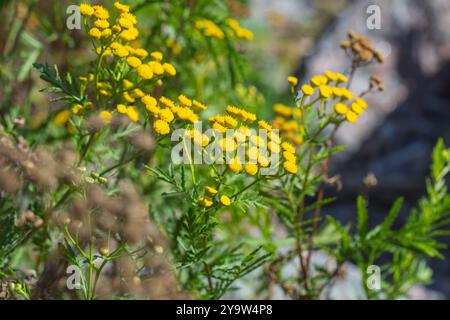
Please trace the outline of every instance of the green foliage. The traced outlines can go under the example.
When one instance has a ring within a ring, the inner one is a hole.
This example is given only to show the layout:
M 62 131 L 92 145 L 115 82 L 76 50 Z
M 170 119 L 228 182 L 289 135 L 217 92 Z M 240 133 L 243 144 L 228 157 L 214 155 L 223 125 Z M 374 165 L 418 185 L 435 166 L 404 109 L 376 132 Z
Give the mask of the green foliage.
M 34 63 L 33 66 L 38 69 L 41 74 L 41 79 L 49 83 L 51 86 L 40 90 L 43 92 L 50 93 L 63 93 L 64 95 L 56 99 L 53 99 L 52 102 L 60 101 L 63 100 L 69 103 L 81 103 L 84 101 L 80 95 L 79 85 L 72 77 L 70 73 L 66 73 L 64 80 L 62 79 L 59 71 L 56 65 L 52 68 L 48 63 Z
M 449 234 L 450 196 L 447 192 L 445 180 L 449 172 L 450 164 L 449 155 L 450 149 L 446 149 L 441 138 L 433 151 L 431 170 L 431 175 L 427 180 L 427 195 L 419 200 L 418 206 L 408 214 L 402 226 L 394 228 L 402 207 L 403 199 L 398 199 L 390 209 L 382 223 L 368 230 L 369 220 L 369 214 L 363 197 L 359 196 L 357 200 L 357 210 L 358 218 L 355 233 L 351 233 L 349 226 L 345 227 L 331 217 L 327 217 L 338 233 L 340 239 L 335 248 L 330 250 L 338 261 L 352 260 L 357 264 L 363 276 L 362 286 L 366 292 L 367 298 L 386 298 L 390 299 L 405 296 L 409 288 L 416 284 L 425 284 L 431 281 L 431 272 L 426 263 L 427 259 L 436 258 L 443 259 L 444 257 L 440 251 L 447 246 L 438 239 Z M 369 275 L 367 271 L 370 265 L 378 265 L 381 269 L 382 282 L 381 290 L 370 290 L 366 284 Z

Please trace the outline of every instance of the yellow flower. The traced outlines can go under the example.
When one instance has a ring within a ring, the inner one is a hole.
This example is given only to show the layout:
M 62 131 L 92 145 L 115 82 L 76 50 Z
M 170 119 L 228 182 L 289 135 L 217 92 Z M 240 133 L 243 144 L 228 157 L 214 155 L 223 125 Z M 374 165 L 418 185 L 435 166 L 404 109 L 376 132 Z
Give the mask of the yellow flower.
M 123 104 L 118 104 L 117 107 L 116 106 L 118 112 L 122 114 L 127 114 L 127 106 Z
M 129 55 L 129 52 L 124 46 L 117 42 L 113 42 L 111 45 L 112 50 L 113 54 L 118 56 L 121 57 L 125 57 Z
M 130 120 L 134 121 L 132 122 L 137 122 L 139 119 L 139 114 L 133 106 L 129 106 L 128 108 L 127 106 L 127 114 Z
M 146 95 L 141 98 L 141 102 L 147 106 L 156 106 L 157 104 L 157 100 L 153 97 L 149 95 Z
M 139 33 L 138 29 L 134 28 L 131 28 L 127 30 L 123 30 L 120 34 L 120 37 L 125 41 L 132 41 L 136 39 L 138 37 Z
M 258 121 L 258 126 L 262 129 L 269 131 L 272 130 L 272 126 L 267 123 L 267 122 L 263 120 L 259 120 L 261 121 Z
M 63 110 L 56 114 L 53 121 L 54 123 L 61 126 L 66 124 L 69 120 L 71 114 L 70 111 L 66 110 Z
M 205 190 L 209 195 L 214 196 L 218 193 L 218 189 L 217 191 L 215 188 L 207 186 L 206 188 L 205 186 Z
M 154 52 L 153 52 L 150 54 L 153 59 L 160 61 L 163 59 L 163 54 L 161 52 L 157 51 L 156 51 Z
M 322 85 L 326 85 L 328 82 L 328 78 L 323 75 L 316 75 L 311 78 L 311 84 L 316 87 L 318 87 Z
M 103 96 L 108 96 L 106 97 L 112 96 L 112 93 L 107 90 L 103 89 L 101 91 L 100 89 L 100 94 Z
M 281 146 L 284 150 L 289 152 L 295 154 L 296 150 L 294 146 L 293 146 L 289 143 L 287 142 L 283 142 L 281 145 Z
M 120 26 L 119 25 L 115 25 L 112 27 L 112 31 L 115 33 L 118 33 L 122 30 Z
M 112 33 L 111 29 L 107 28 L 109 29 L 105 29 L 101 32 L 101 36 L 104 38 L 107 38 L 111 36 L 112 34 Z M 108 49 L 106 50 L 105 51 L 105 55 L 110 55 L 111 51 Z
M 258 171 L 258 166 L 256 164 L 252 163 L 246 163 L 245 166 L 245 170 L 247 174 L 252 175 L 256 175 Z
M 146 105 L 146 109 L 151 113 L 156 116 L 159 114 L 160 108 L 156 106 L 156 104 L 154 105 Z
M 92 16 L 90 15 L 94 14 L 94 9 L 91 5 L 83 3 L 84 4 L 80 4 L 80 11 L 81 15 L 86 16 Z
M 236 116 L 240 114 L 241 113 L 241 109 L 234 106 L 228 105 L 225 110 L 226 110 L 227 113 L 231 115 Z
M 247 136 L 250 136 L 251 134 L 251 130 L 246 126 L 242 126 L 239 129 L 239 133 L 240 131 L 243 135 Z
M 145 94 L 141 89 L 137 88 L 133 90 L 133 93 L 137 98 L 141 98 L 145 96 Z
M 228 115 L 227 115 L 223 117 L 224 121 L 224 125 L 229 128 L 233 128 L 237 126 L 238 123 L 237 120 L 232 117 Z
M 172 109 L 176 106 L 175 105 L 174 102 L 170 99 L 164 96 L 162 96 L 159 98 L 159 102 L 164 105 Z
M 74 104 L 72 107 L 72 112 L 75 114 L 77 114 L 82 110 L 83 106 L 79 104 Z
M 247 155 L 250 160 L 257 160 L 259 155 L 259 151 L 257 147 L 250 147 L 247 151 Z
M 151 69 L 148 65 L 144 64 L 141 64 L 137 69 L 138 73 L 140 77 L 146 80 L 148 79 L 152 79 L 153 75 L 153 73 Z
M 296 174 L 298 172 L 298 168 L 296 164 L 292 162 L 288 161 L 285 161 L 283 164 L 284 169 L 288 172 L 292 174 Z
M 294 135 L 291 139 L 295 144 L 299 145 L 301 144 L 303 140 L 302 136 L 298 135 Z
M 193 100 L 192 103 L 195 108 L 199 111 L 203 111 L 207 109 L 207 107 L 203 104 L 200 102 L 196 100 Z
M 97 28 L 94 27 L 89 30 L 89 34 L 92 38 L 99 39 L 101 36 L 101 31 Z
M 338 73 L 336 74 L 337 78 L 337 81 L 341 83 L 344 83 L 348 81 L 347 77 L 344 75 L 340 73 Z
M 231 204 L 231 200 L 228 196 L 224 195 L 223 194 L 220 198 L 220 202 L 225 206 L 229 206 Z
M 204 147 L 208 145 L 210 141 L 208 137 L 209 136 L 207 136 L 196 129 L 195 130 L 191 130 L 190 137 L 193 138 L 194 144 L 198 145 L 199 146 Z
M 224 151 L 229 152 L 236 150 L 236 146 L 237 147 L 235 142 L 234 139 L 230 138 L 224 138 L 226 139 L 219 140 L 218 143 L 219 147 L 221 147 Z
M 246 136 L 239 131 L 235 131 L 233 135 L 233 138 L 237 141 L 235 142 L 242 143 L 246 141 Z
M 102 120 L 103 124 L 108 124 L 110 123 L 112 118 L 112 114 L 110 112 L 106 111 L 101 111 L 99 115 L 100 119 Z
M 129 12 L 129 6 L 127 5 L 122 4 L 118 2 L 115 2 L 114 5 L 117 10 L 123 13 L 125 13 Z
M 313 87 L 307 84 L 303 84 L 305 85 L 302 85 L 301 89 L 304 95 L 305 94 L 306 96 L 310 96 L 314 94 L 314 90 Z
M 242 165 L 238 157 L 235 158 L 230 160 L 229 163 L 229 167 L 232 172 L 237 173 L 242 170 Z
M 273 106 L 273 111 L 276 113 L 281 115 L 285 117 L 290 117 L 292 114 L 292 108 L 289 107 L 279 103 Z
M 364 111 L 364 110 L 360 105 L 355 102 L 354 101 L 351 105 L 351 108 L 353 112 L 357 115 L 361 115 Z
M 179 107 L 175 109 L 175 111 L 178 117 L 182 120 L 189 120 L 194 114 L 192 110 L 187 107 Z
M 296 157 L 293 153 L 286 151 L 284 151 L 283 154 L 283 158 L 287 161 L 294 163 L 296 163 Z
M 126 12 L 121 14 L 121 17 L 125 18 L 129 20 L 134 24 L 138 23 L 137 22 L 137 21 L 136 17 L 132 14 L 128 12 Z
M 153 125 L 153 127 L 156 133 L 161 135 L 165 135 L 169 133 L 170 132 L 170 128 L 168 123 L 166 121 L 162 120 L 156 120 Z
M 220 133 L 225 133 L 227 129 L 223 126 L 220 124 L 216 122 L 215 122 L 212 127 L 212 128 Z
M 289 76 L 287 79 L 288 83 L 292 86 L 296 86 L 298 83 L 298 78 L 294 76 Z
M 164 69 L 166 73 L 170 74 L 168 75 L 175 76 L 176 74 L 176 69 L 173 67 L 174 66 L 168 63 L 164 63 L 163 66 Z
M 123 98 L 129 103 L 134 103 L 135 101 L 136 100 L 132 97 L 130 95 L 128 92 L 124 92 L 123 94 Z
M 259 165 L 262 167 L 268 167 L 269 165 L 269 160 L 263 155 L 259 154 L 258 156 L 258 160 L 257 160 Z
M 261 147 L 265 146 L 265 142 L 263 138 L 260 136 L 253 135 L 255 136 L 251 136 L 250 139 L 251 143 L 256 146 Z
M 94 23 L 94 24 L 97 28 L 104 29 L 108 28 L 109 26 L 109 22 L 106 20 L 96 20 Z
M 346 105 L 342 103 L 338 102 L 340 103 L 336 103 L 334 107 L 335 111 L 339 114 L 344 115 L 348 112 L 348 109 Z
M 335 97 L 342 97 L 343 93 L 342 89 L 338 87 L 332 87 L 332 92 Z
M 126 79 L 124 79 L 123 82 L 123 86 L 125 89 L 129 89 L 133 87 L 134 85 L 134 83 Z
M 271 130 L 268 134 L 268 139 L 276 143 L 277 144 L 281 143 L 280 142 L 280 137 L 278 132 L 274 130 Z
M 201 205 L 206 208 L 211 207 L 213 205 L 213 201 L 210 198 L 206 197 L 200 197 L 198 201 L 199 201 L 200 205 Z
M 280 152 L 280 147 L 278 143 L 277 145 L 277 143 L 273 141 L 269 141 L 268 143 L 268 147 L 269 151 L 276 154 Z
M 328 70 L 327 69 L 324 73 L 327 78 L 331 81 L 336 81 L 338 78 L 338 76 L 334 73 Z
M 99 5 L 97 5 L 93 6 L 93 7 L 95 11 L 94 14 L 97 19 L 106 20 L 109 18 L 109 14 L 108 10 L 107 10 L 103 7 Z
M 148 52 L 145 49 L 141 48 L 137 48 L 134 53 L 135 55 L 140 57 L 144 59 L 145 58 L 148 56 Z
M 161 109 L 158 114 L 161 119 L 169 123 L 174 120 L 174 116 L 172 112 L 169 108 L 163 108 L 165 109 Z
M 332 92 L 331 88 L 327 85 L 320 85 L 319 90 L 320 96 L 325 99 L 327 99 L 331 96 Z
M 349 100 L 353 99 L 353 95 L 349 90 L 345 88 L 341 88 L 342 96 L 345 99 Z
M 129 52 L 130 55 L 135 55 L 135 51 L 134 47 L 133 47 L 129 45 L 125 45 L 125 47 Z
M 193 124 L 194 124 L 198 122 L 199 122 L 199 118 L 198 115 L 194 114 L 196 113 L 191 113 L 188 119 L 188 121 L 192 123 Z
M 346 114 L 347 121 L 351 123 L 353 123 L 357 122 L 358 118 L 358 117 L 354 112 L 350 111 L 349 110 Z
M 367 102 L 361 98 L 359 97 L 358 96 L 355 100 L 355 104 L 356 103 L 364 109 L 366 109 L 368 106 Z
M 126 18 L 122 17 L 118 19 L 120 20 L 118 21 L 120 26 L 127 29 L 133 28 L 134 25 L 133 22 Z
M 149 61 L 151 62 L 148 62 L 149 67 L 151 68 L 154 74 L 159 75 L 163 74 L 164 73 L 164 69 L 162 65 L 158 62 L 154 61 Z
M 140 59 L 135 57 L 128 57 L 127 60 L 128 65 L 133 68 L 138 68 L 142 63 Z

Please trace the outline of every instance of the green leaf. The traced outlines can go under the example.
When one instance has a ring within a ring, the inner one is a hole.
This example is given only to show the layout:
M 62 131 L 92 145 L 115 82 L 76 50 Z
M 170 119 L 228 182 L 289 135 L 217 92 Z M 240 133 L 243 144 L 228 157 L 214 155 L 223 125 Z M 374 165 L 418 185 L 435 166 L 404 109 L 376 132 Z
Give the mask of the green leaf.
M 388 214 L 382 224 L 380 232 L 383 233 L 390 230 L 397 217 L 400 212 L 401 208 L 403 204 L 403 198 L 398 198 L 393 205 L 390 210 Z
M 362 196 L 358 196 L 357 201 L 357 215 L 358 213 L 357 229 L 359 237 L 362 242 L 364 241 L 367 233 L 368 225 L 368 214 L 364 198 Z
M 79 91 L 78 87 L 72 79 L 71 75 L 68 72 L 65 77 L 66 81 L 63 81 L 59 73 L 58 67 L 55 65 L 52 69 L 48 63 L 34 63 L 33 66 L 41 72 L 40 78 L 45 81 L 52 85 L 40 91 L 54 93 L 66 93 L 65 100 L 71 102 L 75 102 L 82 103 L 82 98 Z

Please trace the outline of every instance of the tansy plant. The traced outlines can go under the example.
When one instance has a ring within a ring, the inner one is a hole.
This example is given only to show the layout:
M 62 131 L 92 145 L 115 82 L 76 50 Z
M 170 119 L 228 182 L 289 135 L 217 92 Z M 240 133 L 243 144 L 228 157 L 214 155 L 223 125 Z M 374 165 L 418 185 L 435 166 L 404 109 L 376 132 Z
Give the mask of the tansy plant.
M 173 239 L 173 256 L 178 266 L 181 281 L 184 286 L 204 297 L 210 298 L 219 297 L 224 294 L 233 281 L 258 267 L 268 258 L 269 254 L 259 255 L 259 247 L 246 254 L 229 247 L 212 242 L 213 233 L 217 226 L 217 211 L 232 204 L 243 192 L 266 177 L 260 174 L 260 169 L 272 165 L 279 175 L 296 172 L 295 155 L 288 161 L 280 161 L 277 155 L 270 164 L 270 156 L 279 154 L 281 147 L 289 149 L 290 145 L 283 143 L 275 131 L 271 133 L 271 126 L 263 120 L 257 122 L 256 115 L 238 107 L 228 106 L 224 115 L 212 116 L 209 120 L 214 134 L 210 137 L 200 131 L 194 126 L 200 121 L 200 113 L 207 109 L 205 105 L 182 94 L 173 100 L 161 94 L 165 79 L 176 75 L 176 69 L 169 63 L 163 61 L 163 53 L 157 51 L 149 52 L 142 48 L 133 46 L 139 35 L 136 18 L 129 10 L 128 6 L 116 2 L 111 12 L 99 5 L 81 4 L 80 9 L 87 34 L 91 39 L 96 59 L 90 70 L 76 81 L 68 74 L 63 81 L 57 68 L 51 68 L 46 64 L 35 64 L 42 73 L 42 78 L 53 85 L 45 91 L 65 94 L 57 100 L 68 102 L 72 107 L 58 112 L 54 117 L 54 123 L 67 127 L 68 132 L 72 134 L 80 151 L 78 163 L 87 165 L 92 159 L 91 150 L 103 135 L 113 134 L 117 137 L 123 137 L 137 128 L 147 129 L 158 137 L 157 142 L 161 148 L 168 147 L 168 134 L 182 128 L 181 141 L 184 147 L 191 143 L 200 147 L 200 153 L 209 157 L 212 150 L 220 149 L 223 165 L 208 165 L 212 172 L 200 181 L 196 174 L 197 169 L 193 161 L 193 155 L 187 154 L 190 182 L 186 182 L 185 166 L 170 167 L 168 171 L 147 166 L 149 172 L 166 182 L 172 184 L 175 190 L 189 206 L 186 213 L 176 219 L 175 224 L 168 223 L 167 231 Z M 65 231 L 69 253 L 78 254 L 89 260 L 89 271 L 86 277 L 85 297 L 93 299 L 102 267 L 95 266 L 96 255 L 90 242 L 88 251 L 82 247 L 71 229 L 66 227 Z M 143 151 L 139 150 L 128 158 L 123 152 L 119 162 L 90 173 L 92 182 L 108 184 L 110 179 L 109 173 L 142 156 Z M 227 176 L 241 173 L 255 178 L 237 191 L 226 184 Z M 81 190 L 75 186 L 70 186 L 58 202 L 58 207 L 73 194 Z M 267 131 L 265 139 L 248 127 L 257 123 L 255 127 Z M 240 144 L 244 158 L 230 157 Z M 266 154 L 257 149 L 267 146 Z M 181 181 L 176 180 L 175 174 L 179 171 Z M 231 136 L 222 135 L 231 129 Z M 123 248 L 119 246 L 111 257 Z M 128 122 L 123 130 L 122 120 Z M 102 159 L 101 163 L 108 163 L 108 159 Z M 237 32 L 238 25 L 231 23 Z M 179 230 L 171 230 L 172 226 Z
M 368 38 L 351 32 L 341 46 L 350 59 L 349 69 L 342 73 L 327 71 L 307 79 L 291 76 L 287 79 L 292 97 L 291 105 L 277 104 L 273 106 L 274 119 L 261 119 L 253 108 L 264 103 L 255 90 L 239 83 L 238 71 L 243 60 L 239 52 L 240 43 L 253 39 L 253 33 L 230 16 L 223 2 L 191 1 L 142 2 L 133 7 L 117 2 L 108 7 L 83 3 L 80 7 L 85 34 L 90 43 L 92 61 L 64 73 L 46 63 L 35 65 L 58 107 L 44 127 L 50 134 L 40 136 L 47 143 L 57 141 L 54 151 L 37 147 L 38 139 L 30 146 L 16 131 L 15 123 L 8 116 L 0 141 L 0 211 L 0 294 L 7 282 L 7 293 L 22 299 L 56 297 L 89 299 L 119 297 L 171 298 L 192 297 L 207 299 L 230 297 L 238 279 L 244 282 L 256 276 L 258 282 L 252 288 L 252 298 L 271 298 L 274 288 L 279 287 L 287 297 L 294 299 L 324 298 L 346 262 L 355 262 L 363 276 L 364 298 L 394 298 L 405 295 L 410 286 L 430 280 L 427 258 L 440 257 L 442 245 L 436 238 L 447 233 L 450 202 L 444 182 L 450 167 L 450 153 L 440 141 L 433 154 L 432 174 L 427 185 L 427 194 L 400 227 L 392 228 L 401 206 L 401 199 L 395 203 L 383 222 L 370 228 L 366 198 L 357 197 L 357 225 L 344 225 L 333 218 L 325 205 L 338 199 L 327 197 L 325 187 L 340 186 L 339 177 L 328 174 L 329 159 L 344 147 L 333 145 L 333 137 L 342 125 L 354 125 L 369 107 L 365 96 L 383 90 L 382 80 L 374 75 L 363 92 L 354 92 L 350 87 L 356 71 L 367 65 L 384 61 Z M 30 285 L 16 275 L 14 260 L 31 240 L 42 257 L 36 265 L 39 275 L 37 283 Z M 368 266 L 379 265 L 381 269 L 381 289 L 373 292 L 366 284 Z M 146 28 L 139 29 L 136 14 L 147 10 L 157 13 Z M 334 260 L 330 268 L 315 264 L 313 256 L 322 251 Z M 230 101 L 222 105 L 218 113 L 204 101 L 215 103 L 218 91 Z M 231 75 L 226 90 L 210 80 Z M 80 282 L 67 279 L 66 266 L 78 272 Z M 79 290 L 71 291 L 52 284 L 61 280 Z M 254 106 L 236 106 L 236 101 L 254 102 Z M 218 77 L 209 77 L 212 70 Z

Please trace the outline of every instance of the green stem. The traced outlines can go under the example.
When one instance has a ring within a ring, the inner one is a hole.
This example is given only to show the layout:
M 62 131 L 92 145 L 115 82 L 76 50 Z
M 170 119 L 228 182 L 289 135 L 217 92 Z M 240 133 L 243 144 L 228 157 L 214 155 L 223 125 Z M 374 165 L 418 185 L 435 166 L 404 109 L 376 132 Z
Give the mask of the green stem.
M 230 197 L 232 198 L 230 199 L 233 199 L 237 197 L 237 196 L 241 194 L 245 191 L 250 188 L 257 183 L 263 179 L 263 177 L 260 177 L 256 179 L 251 183 L 249 184 L 239 191 Z
M 188 154 L 187 150 L 186 140 L 187 139 L 183 138 L 183 144 L 187 155 L 188 155 L 189 163 L 191 174 L 191 176 L 194 187 L 195 189 L 196 183 L 197 185 L 196 180 L 195 171 L 190 152 Z
M 95 135 L 95 133 L 91 133 L 89 136 L 89 139 L 87 143 L 84 147 L 81 153 L 80 159 L 79 160 L 77 164 L 77 166 L 80 166 L 82 162 L 86 156 L 93 142 Z
M 102 176 L 111 171 L 129 163 L 136 159 L 141 155 L 142 155 L 142 152 L 137 152 L 136 154 L 131 157 L 120 162 L 110 167 L 105 169 L 98 174 L 101 176 Z

